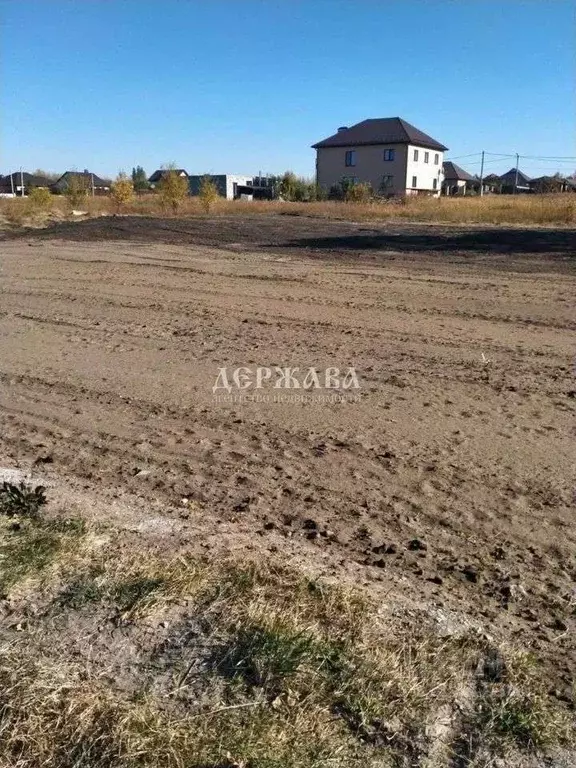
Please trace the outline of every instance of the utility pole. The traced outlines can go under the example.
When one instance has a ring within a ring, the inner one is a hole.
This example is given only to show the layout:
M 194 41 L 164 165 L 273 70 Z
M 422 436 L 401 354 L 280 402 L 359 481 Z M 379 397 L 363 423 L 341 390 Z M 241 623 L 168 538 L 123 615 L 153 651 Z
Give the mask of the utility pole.
M 514 190 L 514 194 L 517 194 L 518 181 L 519 167 L 519 155 L 517 152 L 516 156 L 516 160 L 515 179 Z
M 481 164 L 480 177 L 480 196 L 483 196 L 484 192 L 483 188 L 484 168 L 485 151 L 483 149 L 482 154 Z
M 24 186 L 23 175 L 22 166 L 20 169 L 21 193 L 21 195 L 23 198 L 25 193 Z
M 94 175 L 92 172 L 91 177 L 91 185 L 92 197 L 96 196 L 95 195 L 94 179 Z
M 15 196 L 14 187 L 14 173 L 11 173 L 10 176 L 11 188 L 11 192 L 13 197 Z

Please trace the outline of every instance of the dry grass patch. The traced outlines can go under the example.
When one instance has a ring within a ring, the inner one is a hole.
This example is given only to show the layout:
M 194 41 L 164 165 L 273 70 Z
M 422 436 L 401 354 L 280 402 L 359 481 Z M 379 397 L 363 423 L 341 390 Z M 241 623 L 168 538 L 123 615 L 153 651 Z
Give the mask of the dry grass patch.
M 563 226 L 576 224 L 576 196 L 573 192 L 563 194 L 505 195 L 453 198 L 408 197 L 402 200 L 357 202 L 321 201 L 303 203 L 271 201 L 228 201 L 220 197 L 210 198 L 209 216 L 254 215 L 279 215 L 307 216 L 350 221 L 407 221 L 448 224 L 511 225 L 542 225 Z M 152 193 L 137 196 L 131 201 L 124 201 L 122 212 L 129 215 L 190 217 L 207 215 L 206 201 L 198 197 L 189 197 L 182 188 L 174 205 L 163 195 Z M 26 198 L 0 200 L 0 217 L 9 227 L 35 226 L 70 217 L 69 203 L 64 196 L 54 196 L 50 210 L 38 211 Z M 90 216 L 110 215 L 119 212 L 112 197 L 83 197 L 79 207 Z
M 477 765 L 481 749 L 493 756 L 571 741 L 569 716 L 547 698 L 536 667 L 517 666 L 514 655 L 496 651 L 481 637 L 439 639 L 432 631 L 407 624 L 392 627 L 373 602 L 356 592 L 320 582 L 273 564 L 217 562 L 184 556 L 168 559 L 140 542 L 140 550 L 117 535 L 109 551 L 89 546 L 91 535 L 66 523 L 29 520 L 20 532 L 3 527 L 3 572 L 11 585 L 34 574 L 38 591 L 52 589 L 51 599 L 32 621 L 29 630 L 3 645 L 0 652 L 0 751 L 4 765 L 13 768 L 153 768 L 293 768 L 449 765 L 433 761 L 434 739 L 427 727 L 442 707 L 452 713 L 448 745 L 451 760 L 464 755 L 462 765 Z M 461 716 L 458 698 L 463 685 L 474 693 L 465 718 Z M 20 610 L 24 612 L 35 596 L 29 589 L 21 593 Z

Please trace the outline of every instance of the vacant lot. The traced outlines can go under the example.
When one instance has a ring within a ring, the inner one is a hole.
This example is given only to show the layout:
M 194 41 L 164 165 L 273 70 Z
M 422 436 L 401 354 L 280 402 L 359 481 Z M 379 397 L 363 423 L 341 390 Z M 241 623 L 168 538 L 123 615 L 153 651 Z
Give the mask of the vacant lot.
M 574 349 L 576 278 L 573 230 L 470 230 L 391 225 L 379 227 L 284 217 L 205 220 L 99 219 L 3 240 L 0 258 L 0 465 L 32 469 L 53 483 L 67 509 L 156 537 L 162 548 L 271 559 L 344 583 L 367 587 L 390 622 L 428 620 L 449 637 L 466 628 L 531 650 L 545 667 L 551 695 L 569 707 L 573 704 L 575 579 L 574 474 Z M 291 400 L 294 390 L 282 390 L 281 402 L 214 398 L 217 369 L 242 367 L 355 368 L 360 386 L 351 402 L 329 402 L 313 389 L 304 402 Z

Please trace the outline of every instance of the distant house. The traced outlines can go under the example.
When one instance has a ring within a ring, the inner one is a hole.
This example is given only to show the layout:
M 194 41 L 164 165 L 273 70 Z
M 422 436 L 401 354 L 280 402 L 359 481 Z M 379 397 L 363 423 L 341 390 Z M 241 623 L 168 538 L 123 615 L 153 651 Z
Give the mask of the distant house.
M 526 193 L 530 192 L 530 178 L 520 170 L 516 170 L 516 168 L 512 168 L 504 174 L 500 176 L 501 191 L 503 194 Z
M 249 197 L 253 195 L 253 177 L 245 175 L 217 174 L 216 175 L 208 174 L 206 175 L 215 183 L 220 195 L 226 199 L 231 200 L 236 199 L 241 196 Z M 201 182 L 205 175 L 193 175 L 188 177 L 189 181 L 190 193 L 193 196 L 197 196 L 200 191 Z
M 460 195 L 465 195 L 467 191 L 470 191 L 480 183 L 471 175 L 455 163 L 450 161 L 443 162 L 444 180 L 442 186 L 442 193 L 449 196 Z
M 162 179 L 166 177 L 169 173 L 174 172 L 179 176 L 189 178 L 189 175 L 185 169 L 158 169 L 149 177 L 148 181 L 152 189 L 154 189 Z
M 547 175 L 532 179 L 529 182 L 530 190 L 536 193 L 545 193 L 574 191 L 576 187 L 571 180 L 557 176 L 545 176 Z
M 33 174 L 26 172 L 13 172 L 15 173 L 0 177 L 0 195 L 5 196 L 13 196 L 11 195 L 22 196 L 27 195 L 30 189 L 37 187 L 50 187 L 53 181 L 46 177 Z
M 103 179 L 86 169 L 82 172 L 72 171 L 67 171 L 55 182 L 51 183 L 50 188 L 55 194 L 64 194 L 70 185 L 74 180 L 91 194 L 100 195 L 106 194 L 110 191 L 111 181 Z
M 333 135 L 313 145 L 317 152 L 316 167 L 317 184 L 327 190 L 345 180 L 355 183 L 369 183 L 375 193 L 386 196 L 421 194 L 439 196 L 443 179 L 443 154 L 448 148 L 400 117 L 368 119 L 349 127 L 343 126 Z
M 492 173 L 484 177 L 483 181 L 484 191 L 487 192 L 500 192 L 501 186 L 501 182 L 500 177 L 496 174 Z

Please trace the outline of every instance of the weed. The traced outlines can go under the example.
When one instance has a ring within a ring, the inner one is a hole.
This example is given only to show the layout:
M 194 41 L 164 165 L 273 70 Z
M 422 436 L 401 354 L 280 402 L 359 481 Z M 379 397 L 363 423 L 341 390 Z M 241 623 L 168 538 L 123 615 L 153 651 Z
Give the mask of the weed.
M 0 513 L 10 517 L 19 516 L 33 518 L 38 518 L 41 507 L 46 504 L 45 488 L 41 486 L 32 487 L 22 481 L 18 485 L 8 482 L 4 482 L 0 488 Z
M 478 704 L 475 716 L 475 727 L 480 734 L 483 741 L 489 743 L 502 750 L 511 745 L 521 749 L 541 748 L 551 744 L 568 743 L 570 739 L 571 724 L 565 713 L 554 706 L 546 693 L 543 677 L 539 673 L 535 660 L 526 654 L 520 653 L 512 656 L 507 665 L 506 672 L 501 680 L 493 681 L 488 679 L 480 682 L 478 694 Z

